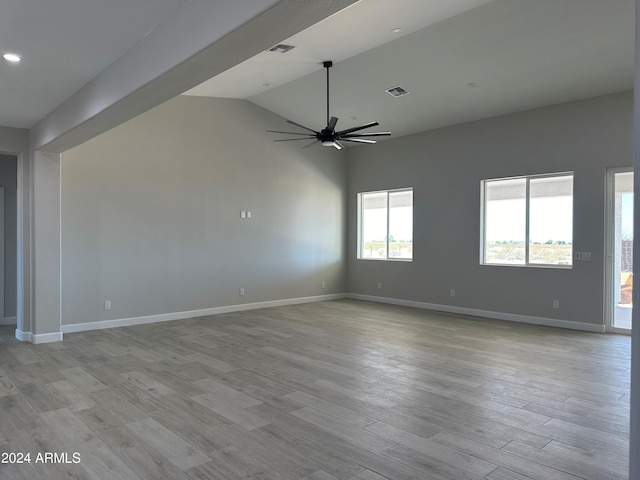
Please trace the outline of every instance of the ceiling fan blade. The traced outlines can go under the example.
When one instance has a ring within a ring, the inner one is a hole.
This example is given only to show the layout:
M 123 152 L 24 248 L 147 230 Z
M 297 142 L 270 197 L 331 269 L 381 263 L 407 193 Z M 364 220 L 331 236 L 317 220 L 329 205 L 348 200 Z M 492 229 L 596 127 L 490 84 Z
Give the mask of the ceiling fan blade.
M 337 132 L 336 131 L 336 135 L 340 135 L 339 136 L 364 129 L 379 125 L 379 123 L 377 122 L 371 122 L 366 124 L 341 131 Z
M 343 137 L 339 140 L 345 141 L 352 142 L 369 144 L 373 144 L 378 143 L 374 140 L 365 139 L 361 138 L 357 138 Z
M 274 140 L 274 142 L 286 142 L 300 140 L 310 140 L 312 142 L 301 148 L 307 148 L 319 142 L 324 146 L 332 146 L 340 151 L 345 147 L 340 141 L 367 144 L 375 144 L 376 141 L 365 137 L 378 137 L 391 135 L 391 132 L 353 133 L 379 125 L 379 123 L 375 121 L 340 131 L 336 131 L 336 126 L 339 120 L 337 117 L 330 117 L 329 70 L 333 65 L 333 61 L 323 61 L 323 65 L 326 70 L 326 104 L 327 122 L 326 127 L 318 131 L 315 130 L 290 120 L 285 121 L 310 133 L 269 130 L 266 132 L 281 134 L 298 136 L 298 138 L 283 138 Z
M 353 133 L 342 136 L 342 138 L 353 138 L 371 136 L 387 136 L 391 135 L 391 132 L 373 132 L 371 133 Z
M 287 134 L 298 135 L 311 136 L 310 134 L 306 133 L 294 132 L 282 131 L 266 130 L 266 132 L 273 133 Z
M 315 134 L 320 133 L 316 131 L 304 126 L 292 121 L 288 120 L 287 119 L 287 123 L 288 123 L 292 124 L 309 131 L 315 133 Z
M 314 136 L 307 136 L 309 137 L 300 138 L 284 139 L 280 139 L 272 140 L 275 142 L 294 141 L 303 140 L 308 140 L 312 138 L 314 138 Z

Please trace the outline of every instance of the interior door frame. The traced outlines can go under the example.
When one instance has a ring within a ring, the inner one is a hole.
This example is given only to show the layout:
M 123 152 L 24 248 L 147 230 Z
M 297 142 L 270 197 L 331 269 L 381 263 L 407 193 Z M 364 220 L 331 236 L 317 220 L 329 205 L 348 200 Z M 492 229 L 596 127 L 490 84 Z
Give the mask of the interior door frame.
M 613 326 L 614 314 L 614 301 L 613 294 L 614 292 L 613 265 L 614 246 L 615 240 L 614 235 L 615 209 L 615 175 L 618 173 L 633 173 L 634 169 L 632 165 L 627 167 L 612 167 L 606 169 L 605 204 L 606 208 L 605 215 L 605 251 L 604 306 L 604 312 L 605 328 L 607 332 L 631 335 L 631 329 L 627 329 L 617 328 Z

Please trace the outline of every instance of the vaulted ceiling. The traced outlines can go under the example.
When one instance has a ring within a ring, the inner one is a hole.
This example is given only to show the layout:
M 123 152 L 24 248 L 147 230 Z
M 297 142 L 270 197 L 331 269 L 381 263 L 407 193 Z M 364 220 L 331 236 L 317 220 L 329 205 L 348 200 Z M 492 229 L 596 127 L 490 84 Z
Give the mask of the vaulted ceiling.
M 296 47 L 286 54 L 265 51 L 187 92 L 191 95 L 216 96 L 247 99 L 286 118 L 319 130 L 325 121 L 325 76 L 321 61 L 332 60 L 336 63 L 331 71 L 331 109 L 343 128 L 377 119 L 395 137 L 442 126 L 594 96 L 632 89 L 633 85 L 634 38 L 634 1 L 630 0 L 363 0 L 281 42 Z M 24 56 L 19 65 L 0 61 L 0 125 L 30 128 L 159 26 L 178 15 L 188 0 L 4 0 L 0 9 L 0 53 L 12 51 Z M 395 99 L 384 90 L 399 85 L 411 93 Z
M 632 0 L 440 0 L 427 2 L 423 0 L 364 0 L 283 42 L 297 47 L 287 53 L 264 52 L 188 92 L 192 94 L 245 98 L 290 120 L 318 129 L 325 123 L 325 76 L 321 60 L 337 60 L 331 71 L 331 115 L 340 118 L 339 127 L 344 128 L 375 120 L 395 137 L 449 125 L 632 89 L 634 70 L 634 6 Z M 384 91 L 399 84 L 411 93 L 398 99 Z M 401 33 L 392 33 L 393 28 L 402 28 Z

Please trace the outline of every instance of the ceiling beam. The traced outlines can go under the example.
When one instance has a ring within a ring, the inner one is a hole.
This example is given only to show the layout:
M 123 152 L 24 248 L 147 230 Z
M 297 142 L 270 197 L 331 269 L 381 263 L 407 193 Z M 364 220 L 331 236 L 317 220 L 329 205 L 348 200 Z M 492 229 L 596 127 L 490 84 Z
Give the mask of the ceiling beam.
M 184 6 L 166 23 L 157 27 L 120 58 L 34 126 L 30 133 L 31 148 L 56 153 L 61 153 L 142 113 L 226 70 L 356 2 L 357 0 L 256 0 L 240 3 L 236 0 L 193 0 Z

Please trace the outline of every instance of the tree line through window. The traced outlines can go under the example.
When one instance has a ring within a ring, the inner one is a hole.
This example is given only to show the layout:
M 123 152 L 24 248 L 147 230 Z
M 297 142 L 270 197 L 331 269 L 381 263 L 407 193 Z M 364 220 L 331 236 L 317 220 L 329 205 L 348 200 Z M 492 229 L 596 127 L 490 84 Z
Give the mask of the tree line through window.
M 481 180 L 481 263 L 492 265 L 546 266 L 571 267 L 573 256 L 573 172 Z M 358 258 L 384 260 L 413 260 L 413 188 L 358 193 Z
M 481 183 L 482 199 L 482 224 L 481 263 L 486 264 L 548 266 L 572 266 L 573 218 L 573 172 L 556 174 L 485 180 Z
M 359 207 L 358 211 L 359 239 L 358 258 L 365 259 L 398 260 L 411 260 L 413 255 L 413 188 L 360 193 L 358 197 Z

